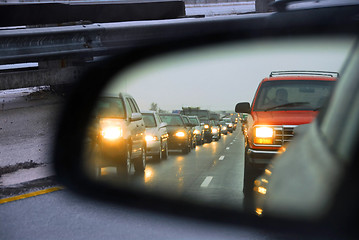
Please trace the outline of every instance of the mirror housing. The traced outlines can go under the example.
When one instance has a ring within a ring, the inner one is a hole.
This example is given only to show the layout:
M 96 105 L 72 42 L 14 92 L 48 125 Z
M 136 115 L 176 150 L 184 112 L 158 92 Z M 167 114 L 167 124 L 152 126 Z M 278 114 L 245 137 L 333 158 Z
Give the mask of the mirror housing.
M 132 113 L 130 119 L 130 121 L 138 121 L 142 119 L 142 114 L 140 113 Z
M 171 27 L 171 31 L 164 31 L 155 39 L 150 39 L 142 45 L 135 42 L 126 48 L 122 48 L 119 56 L 114 57 L 111 61 L 102 62 L 90 68 L 74 86 L 73 93 L 68 96 L 67 103 L 60 120 L 55 143 L 53 155 L 57 177 L 67 188 L 86 195 L 92 198 L 143 209 L 208 221 L 231 224 L 237 227 L 243 227 L 247 226 L 280 232 L 284 229 L 289 233 L 312 234 L 328 234 L 328 227 L 333 227 L 333 214 L 326 220 L 314 222 L 297 221 L 288 219 L 272 218 L 265 216 L 257 218 L 239 211 L 190 202 L 184 200 L 136 191 L 126 186 L 120 189 L 96 181 L 92 181 L 84 175 L 79 161 L 82 157 L 83 141 L 96 98 L 109 80 L 117 73 L 125 70 L 141 60 L 161 54 L 202 46 L 233 41 L 240 41 L 283 36 L 288 37 L 315 34 L 357 32 L 356 18 L 359 7 L 351 7 L 344 8 L 332 8 L 316 10 L 296 11 L 292 13 L 257 14 L 259 16 L 222 18 L 218 21 L 206 19 L 184 26 L 180 24 Z M 239 103 L 236 107 L 236 112 L 250 113 L 250 103 Z M 336 229 L 346 230 L 346 222 Z
M 249 102 L 240 102 L 242 103 L 237 103 L 237 105 L 235 107 L 235 112 L 240 113 L 250 113 L 251 111 L 250 105 Z

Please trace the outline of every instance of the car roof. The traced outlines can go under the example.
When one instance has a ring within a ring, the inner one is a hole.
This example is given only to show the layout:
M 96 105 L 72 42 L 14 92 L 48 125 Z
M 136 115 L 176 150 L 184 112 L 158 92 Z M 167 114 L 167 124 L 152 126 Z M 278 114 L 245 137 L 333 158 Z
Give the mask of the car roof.
M 142 114 L 155 114 L 158 112 L 152 111 L 141 111 Z
M 308 80 L 325 81 L 336 81 L 337 79 L 336 77 L 318 76 L 307 76 L 309 75 L 302 76 L 296 75 L 298 76 L 284 76 L 268 77 L 264 78 L 263 81 L 267 81 L 284 80 Z

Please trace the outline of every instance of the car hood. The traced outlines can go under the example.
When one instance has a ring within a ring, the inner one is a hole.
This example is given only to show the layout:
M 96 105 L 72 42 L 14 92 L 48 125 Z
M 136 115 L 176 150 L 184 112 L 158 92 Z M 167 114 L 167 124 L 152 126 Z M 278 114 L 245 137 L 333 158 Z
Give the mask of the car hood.
M 307 124 L 313 121 L 316 116 L 317 116 L 318 112 L 319 111 L 269 111 L 267 112 L 252 112 L 253 120 L 256 125 L 260 124 L 267 125 L 296 125 Z

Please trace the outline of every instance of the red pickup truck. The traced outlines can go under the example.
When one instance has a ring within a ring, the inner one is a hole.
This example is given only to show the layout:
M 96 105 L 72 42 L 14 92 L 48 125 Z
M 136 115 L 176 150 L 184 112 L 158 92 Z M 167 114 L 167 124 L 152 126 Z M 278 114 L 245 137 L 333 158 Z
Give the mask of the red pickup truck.
M 249 113 L 247 120 L 247 131 L 244 132 L 245 142 L 245 157 L 244 180 L 243 192 L 246 198 L 253 193 L 253 182 L 257 176 L 259 176 L 274 156 L 278 154 L 280 149 L 284 149 L 285 145 L 290 142 L 294 135 L 294 129 L 299 125 L 310 123 L 316 116 L 321 108 L 328 98 L 331 93 L 339 74 L 335 72 L 313 71 L 276 71 L 271 73 L 269 77 L 263 79 L 259 85 L 251 106 L 248 102 L 237 103 L 235 111 L 238 113 Z

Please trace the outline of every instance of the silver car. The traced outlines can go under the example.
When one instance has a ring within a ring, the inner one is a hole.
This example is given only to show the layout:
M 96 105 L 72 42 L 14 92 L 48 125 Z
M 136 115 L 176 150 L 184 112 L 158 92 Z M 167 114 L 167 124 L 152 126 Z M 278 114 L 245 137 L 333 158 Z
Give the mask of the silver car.
M 188 116 L 189 119 L 191 123 L 195 125 L 194 128 L 193 133 L 195 137 L 197 146 L 198 145 L 202 145 L 204 142 L 204 128 L 201 124 L 197 116 Z
M 146 137 L 145 135 L 146 143 L 146 152 L 148 156 L 152 156 L 156 159 L 167 159 L 168 155 L 168 144 L 167 142 L 168 138 L 167 127 L 166 129 L 167 124 L 161 120 L 157 112 L 151 111 L 146 111 L 141 113 L 142 114 L 146 129 Z

